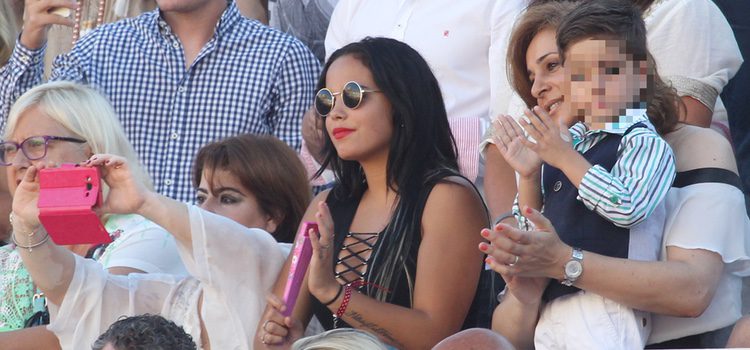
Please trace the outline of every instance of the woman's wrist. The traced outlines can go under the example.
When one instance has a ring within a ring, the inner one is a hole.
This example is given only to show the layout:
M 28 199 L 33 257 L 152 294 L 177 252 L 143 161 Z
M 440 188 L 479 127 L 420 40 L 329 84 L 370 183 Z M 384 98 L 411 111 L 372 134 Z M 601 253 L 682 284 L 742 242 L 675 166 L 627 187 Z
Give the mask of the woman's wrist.
M 554 249 L 554 254 L 551 255 L 554 257 L 553 262 L 550 266 L 546 274 L 550 278 L 559 281 L 565 280 L 565 267 L 566 263 L 570 260 L 572 256 L 572 250 L 574 249 L 561 241 L 559 241 L 558 247 Z
M 163 208 L 164 206 L 160 201 L 161 195 L 151 191 L 147 190 L 145 194 L 142 202 L 139 207 L 134 210 L 135 213 L 146 218 L 150 219 L 158 213 L 160 208 Z
M 14 234 L 20 233 L 23 234 L 30 234 L 39 230 L 42 224 L 38 222 L 34 223 L 27 222 L 27 221 L 15 214 L 15 212 L 11 212 L 9 216 L 9 220 Z
M 343 286 L 336 282 L 328 285 L 327 286 L 316 291 L 310 291 L 321 303 L 326 303 L 325 305 L 330 308 L 336 309 L 338 306 L 338 301 L 343 293 L 338 292 L 343 290 Z

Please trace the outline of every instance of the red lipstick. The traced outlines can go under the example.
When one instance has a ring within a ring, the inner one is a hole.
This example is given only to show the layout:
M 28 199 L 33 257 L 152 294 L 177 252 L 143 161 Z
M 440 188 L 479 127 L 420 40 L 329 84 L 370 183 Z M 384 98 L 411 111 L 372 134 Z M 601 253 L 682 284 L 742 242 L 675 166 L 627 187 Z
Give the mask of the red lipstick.
M 338 140 L 342 139 L 350 134 L 355 131 L 354 129 L 344 128 L 334 128 L 332 132 L 334 138 Z

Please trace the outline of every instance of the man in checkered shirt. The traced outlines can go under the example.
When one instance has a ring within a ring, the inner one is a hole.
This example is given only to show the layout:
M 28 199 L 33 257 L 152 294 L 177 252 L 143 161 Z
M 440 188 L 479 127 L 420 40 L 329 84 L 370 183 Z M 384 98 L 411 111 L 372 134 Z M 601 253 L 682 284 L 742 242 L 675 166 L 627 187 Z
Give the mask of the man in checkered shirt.
M 194 194 L 190 176 L 193 157 L 202 145 L 220 138 L 243 133 L 273 134 L 298 151 L 301 143 L 300 122 L 305 111 L 310 105 L 320 67 L 314 55 L 299 40 L 241 16 L 233 0 L 157 0 L 158 9 L 137 17 L 102 26 L 83 36 L 69 53 L 56 58 L 50 80 L 71 80 L 93 85 L 109 97 L 129 138 L 149 172 L 159 193 L 183 201 L 192 201 Z M 65 7 L 75 10 L 75 0 L 26 0 L 24 29 L 8 64 L 0 69 L 0 129 L 4 127 L 11 105 L 21 94 L 43 81 L 43 59 L 48 27 L 53 24 L 73 26 L 72 15 L 64 17 L 52 12 L 54 8 Z

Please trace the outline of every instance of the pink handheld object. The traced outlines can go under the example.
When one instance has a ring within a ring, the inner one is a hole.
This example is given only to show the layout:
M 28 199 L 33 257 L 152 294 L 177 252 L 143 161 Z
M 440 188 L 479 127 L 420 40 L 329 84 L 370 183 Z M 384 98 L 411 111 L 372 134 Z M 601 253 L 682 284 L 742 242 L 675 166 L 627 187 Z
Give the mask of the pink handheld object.
M 298 298 L 300 288 L 311 259 L 312 251 L 309 235 L 309 230 L 312 229 L 318 232 L 318 227 L 316 223 L 310 222 L 303 222 L 295 243 L 292 254 L 292 259 L 284 291 L 283 297 L 286 308 L 282 313 L 285 317 L 290 316 Z
M 74 164 L 63 164 L 58 168 L 46 168 L 39 171 L 39 182 L 40 186 L 38 202 L 39 214 L 39 220 L 55 243 L 59 245 L 69 245 L 90 243 L 94 244 L 111 242 L 110 236 L 92 209 L 102 204 L 102 192 L 100 180 L 99 169 L 92 167 L 80 167 Z

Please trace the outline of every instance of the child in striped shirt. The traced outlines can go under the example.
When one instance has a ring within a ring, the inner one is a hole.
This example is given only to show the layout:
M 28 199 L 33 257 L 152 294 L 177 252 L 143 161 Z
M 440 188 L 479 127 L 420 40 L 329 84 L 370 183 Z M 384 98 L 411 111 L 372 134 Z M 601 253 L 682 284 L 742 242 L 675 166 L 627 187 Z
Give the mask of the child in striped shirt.
M 613 0 L 603 2 L 587 2 L 568 14 L 557 29 L 556 40 L 564 68 L 563 99 L 549 101 L 546 106 L 537 106 L 520 120 L 521 128 L 508 116 L 501 117 L 494 125 L 496 145 L 507 161 L 519 174 L 519 192 L 516 204 L 542 210 L 564 242 L 574 248 L 561 276 L 561 283 L 551 282 L 544 291 L 543 300 L 547 302 L 535 332 L 536 348 L 565 348 L 571 339 L 577 339 L 576 346 L 583 348 L 643 348 L 650 332 L 650 316 L 594 294 L 584 292 L 573 286 L 584 271 L 584 251 L 615 257 L 640 260 L 657 260 L 665 217 L 663 200 L 675 177 L 675 166 L 671 149 L 658 133 L 671 132 L 677 120 L 676 99 L 674 93 L 659 77 L 646 44 L 645 27 L 639 11 L 627 2 Z M 527 223 L 518 215 L 521 225 Z M 527 140 L 524 131 L 533 139 Z

